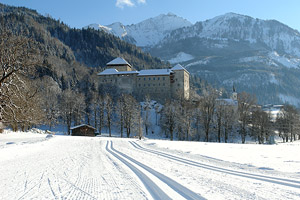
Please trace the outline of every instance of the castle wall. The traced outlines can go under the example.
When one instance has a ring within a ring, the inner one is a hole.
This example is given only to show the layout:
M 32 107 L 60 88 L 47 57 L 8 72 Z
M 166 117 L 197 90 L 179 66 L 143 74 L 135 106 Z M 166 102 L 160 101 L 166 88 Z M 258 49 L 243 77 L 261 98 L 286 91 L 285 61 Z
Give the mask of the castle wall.
M 128 65 L 110 65 L 106 67 L 111 68 L 118 70 L 119 71 L 132 71 L 131 67 Z
M 169 98 L 170 98 L 171 93 L 170 86 L 170 76 L 165 76 L 167 75 L 162 76 L 155 75 L 151 76 L 137 76 L 137 80 L 136 89 L 137 93 L 141 96 L 150 95 L 148 96 L 154 97 L 157 99 L 161 99 L 163 100 Z
M 101 84 L 108 84 L 112 86 L 116 89 L 119 89 L 121 94 L 123 92 L 133 94 L 141 100 L 147 95 L 154 99 L 163 101 L 167 99 L 174 98 L 180 98 L 189 99 L 189 74 L 183 67 L 179 66 L 175 67 L 171 69 L 157 69 L 136 71 L 132 71 L 131 66 L 123 59 L 120 64 L 112 61 L 113 64 L 107 65 L 107 69 L 102 72 L 98 74 Z M 126 64 L 121 64 L 125 62 Z
M 189 74 L 184 70 L 176 70 L 174 74 L 173 80 L 171 86 L 172 96 L 175 98 L 181 98 L 188 99 L 189 97 Z

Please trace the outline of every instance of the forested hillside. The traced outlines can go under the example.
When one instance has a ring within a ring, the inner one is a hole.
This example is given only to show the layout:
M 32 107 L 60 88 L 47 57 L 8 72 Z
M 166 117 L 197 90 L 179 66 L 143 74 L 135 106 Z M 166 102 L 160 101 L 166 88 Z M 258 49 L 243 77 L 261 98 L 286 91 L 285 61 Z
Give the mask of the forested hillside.
M 137 69 L 159 68 L 170 67 L 159 59 L 151 57 L 150 54 L 143 53 L 140 49 L 133 45 L 127 43 L 114 36 L 101 31 L 89 29 L 79 29 L 71 28 L 59 20 L 55 20 L 49 16 L 43 16 L 39 14 L 34 10 L 21 7 L 13 7 L 0 4 L 0 22 L 1 26 L 0 31 L 2 36 L 1 47 L 6 52 L 0 55 L 1 59 L 5 59 L 5 53 L 12 51 L 9 45 L 19 45 L 19 49 L 23 46 L 18 44 L 23 42 L 26 46 L 22 56 L 17 57 L 16 63 L 26 60 L 30 60 L 38 56 L 39 58 L 35 65 L 34 73 L 27 73 L 26 71 L 18 70 L 18 77 L 23 78 L 20 83 L 25 83 L 26 76 L 26 84 L 30 82 L 34 87 L 28 87 L 28 93 L 35 96 L 36 115 L 31 113 L 41 120 L 36 121 L 32 120 L 34 117 L 24 121 L 25 112 L 20 106 L 14 107 L 17 104 L 12 103 L 11 107 L 4 105 L 0 110 L 0 121 L 6 122 L 12 124 L 17 127 L 26 122 L 26 127 L 33 123 L 42 123 L 43 120 L 52 124 L 58 119 L 66 120 L 67 111 L 62 110 L 66 107 L 67 99 L 72 106 L 77 106 L 77 114 L 82 116 L 75 119 L 73 115 L 71 121 L 78 123 L 85 120 L 90 111 L 89 107 L 91 103 L 93 93 L 99 93 L 98 80 L 96 75 L 106 63 L 119 56 L 123 57 Z M 14 68 L 5 68 L 5 65 L 1 65 L 1 70 L 9 75 L 10 73 L 15 74 Z M 16 76 L 11 76 L 10 79 L 6 79 L 8 83 L 16 81 Z M 35 55 L 30 56 L 26 56 L 30 49 L 34 49 Z M 9 101 L 20 98 L 12 93 Z M 6 95 L 0 95 L 0 102 L 5 101 Z M 9 85 L 8 91 L 16 90 L 13 85 Z M 40 116 L 41 112 L 45 112 L 45 120 Z M 17 89 L 25 87 L 25 85 L 21 84 Z M 13 57 L 13 53 L 7 54 Z M 11 65 L 8 61 L 7 67 Z M 76 111 L 72 110 L 72 115 Z M 20 41 L 16 44 L 14 41 Z M 1 77 L 5 80 L 5 76 Z M 4 90 L 0 90 L 4 94 Z M 12 43 L 7 44 L 8 41 Z

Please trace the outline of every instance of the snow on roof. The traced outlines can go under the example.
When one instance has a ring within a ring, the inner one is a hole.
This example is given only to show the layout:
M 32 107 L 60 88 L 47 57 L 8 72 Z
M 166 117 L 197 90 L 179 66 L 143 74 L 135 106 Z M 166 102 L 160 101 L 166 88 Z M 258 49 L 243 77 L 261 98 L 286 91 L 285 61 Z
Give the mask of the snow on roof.
M 151 69 L 149 70 L 143 70 L 139 71 L 138 77 L 139 76 L 144 76 L 159 75 L 171 75 L 169 74 L 174 73 L 169 69 Z
M 127 65 L 131 66 L 126 60 L 120 57 L 118 57 L 108 63 L 105 65 Z
M 118 73 L 118 70 L 111 68 L 107 69 L 105 69 L 105 70 L 97 74 L 100 75 L 107 75 L 114 74 Z
M 136 71 L 121 71 L 116 74 L 137 74 L 140 72 Z
M 90 128 L 95 129 L 95 128 L 89 125 L 83 124 L 75 126 L 74 126 L 70 128 L 71 130 L 81 127 L 86 126 Z
M 107 69 L 102 72 L 98 73 L 98 75 L 115 75 L 130 74 L 137 74 L 140 72 L 136 71 L 119 71 L 115 69 Z
M 189 73 L 182 65 L 178 64 L 176 65 L 172 68 L 170 69 L 174 71 L 179 70 L 184 70 Z

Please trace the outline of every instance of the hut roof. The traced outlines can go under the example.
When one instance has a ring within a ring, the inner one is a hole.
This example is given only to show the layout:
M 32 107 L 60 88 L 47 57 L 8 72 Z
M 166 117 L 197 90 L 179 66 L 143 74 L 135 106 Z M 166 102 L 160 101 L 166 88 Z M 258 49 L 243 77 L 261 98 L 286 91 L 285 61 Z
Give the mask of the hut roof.
M 81 127 L 85 126 L 90 128 L 93 129 L 97 129 L 89 125 L 83 124 L 80 125 L 74 126 L 70 128 L 71 130 Z

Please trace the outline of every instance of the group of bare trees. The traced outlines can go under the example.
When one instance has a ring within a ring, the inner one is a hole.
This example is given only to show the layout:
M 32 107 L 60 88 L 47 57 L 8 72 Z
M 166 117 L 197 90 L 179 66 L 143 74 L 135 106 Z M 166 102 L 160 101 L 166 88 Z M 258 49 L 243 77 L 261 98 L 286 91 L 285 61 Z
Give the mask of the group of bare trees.
M 211 87 L 203 88 L 202 96 L 195 100 L 171 100 L 166 102 L 162 111 L 161 126 L 168 137 L 172 140 L 176 137 L 179 140 L 187 140 L 223 142 L 234 142 L 239 140 L 244 144 L 247 137 L 252 140 L 256 141 L 260 144 L 269 143 L 274 143 L 274 136 L 281 136 L 284 142 L 300 139 L 300 116 L 295 106 L 287 105 L 283 107 L 276 118 L 272 117 L 270 112 L 263 110 L 262 106 L 257 105 L 255 97 L 247 93 L 243 92 L 238 95 L 237 102 L 230 99 L 219 99 L 218 91 Z
M 33 41 L 27 38 L 20 36 L 14 35 L 9 31 L 2 29 L 0 31 L 0 132 L 4 129 L 4 124 L 9 125 L 15 130 L 19 128 L 26 129 L 42 120 L 43 117 L 41 108 L 39 104 L 40 97 L 38 93 L 38 89 L 33 82 L 31 77 L 35 71 L 35 67 L 40 63 L 40 58 L 37 53 L 37 44 Z
M 120 133 L 121 138 L 125 133 L 127 137 L 131 136 L 133 132 L 137 133 L 139 125 L 138 124 L 141 117 L 139 104 L 134 97 L 128 94 L 123 94 L 117 97 L 115 97 L 108 92 L 98 91 L 91 92 L 88 97 L 79 92 L 69 89 L 63 91 L 54 89 L 50 87 L 48 87 L 49 96 L 45 96 L 44 104 L 45 112 L 49 128 L 50 128 L 56 124 L 64 122 L 67 127 L 67 133 L 70 134 L 70 127 L 84 123 L 94 126 L 99 133 L 107 132 L 110 137 L 113 131 Z M 86 98 L 92 98 L 87 105 Z
M 279 135 L 283 140 L 283 142 L 287 142 L 289 141 L 291 142 L 296 140 L 300 140 L 300 118 L 298 110 L 293 106 L 289 105 L 286 105 L 278 116 L 276 122 L 276 131 L 277 129 Z

